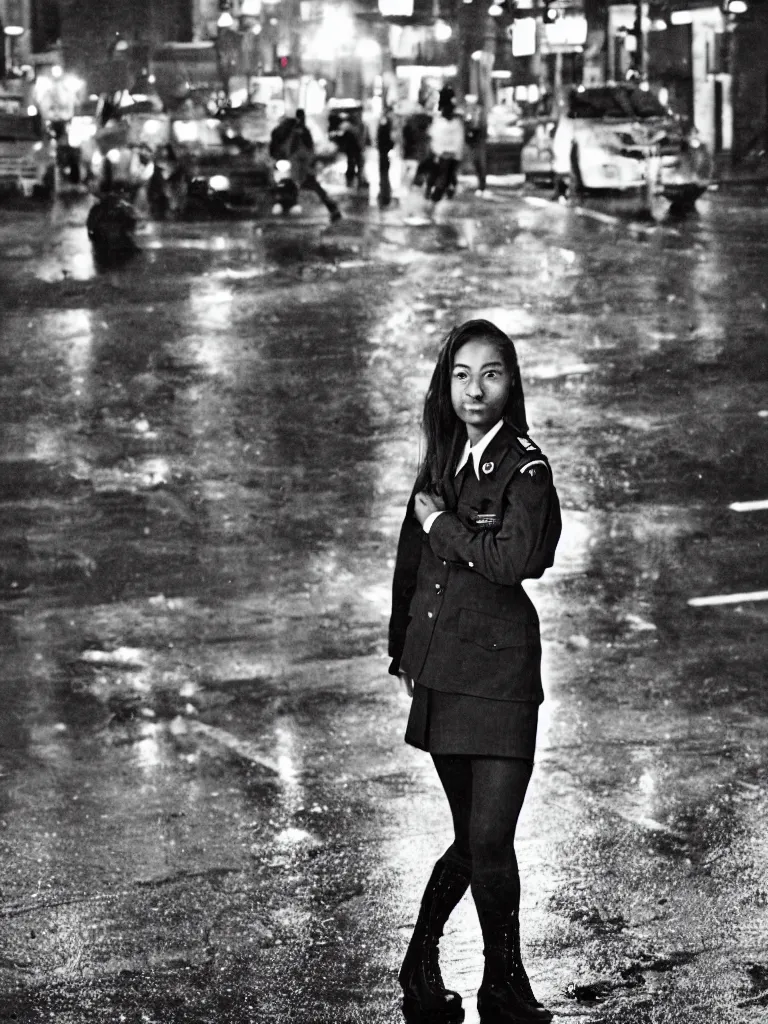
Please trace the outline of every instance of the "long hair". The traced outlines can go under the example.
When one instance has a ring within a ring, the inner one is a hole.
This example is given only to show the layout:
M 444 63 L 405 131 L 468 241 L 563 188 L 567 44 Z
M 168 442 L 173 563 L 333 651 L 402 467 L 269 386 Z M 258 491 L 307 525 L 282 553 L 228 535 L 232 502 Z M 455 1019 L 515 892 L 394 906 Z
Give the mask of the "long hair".
M 451 397 L 451 381 L 455 355 L 465 343 L 478 340 L 488 341 L 497 347 L 511 378 L 510 394 L 502 416 L 518 433 L 527 434 L 528 429 L 523 390 L 515 347 L 510 338 L 494 324 L 484 319 L 473 319 L 453 328 L 443 341 L 426 395 L 422 420 L 425 448 L 416 481 L 416 490 L 427 490 L 446 498 L 451 495 L 446 490 L 446 479 L 456 462 L 466 439 L 466 428 L 453 409 Z

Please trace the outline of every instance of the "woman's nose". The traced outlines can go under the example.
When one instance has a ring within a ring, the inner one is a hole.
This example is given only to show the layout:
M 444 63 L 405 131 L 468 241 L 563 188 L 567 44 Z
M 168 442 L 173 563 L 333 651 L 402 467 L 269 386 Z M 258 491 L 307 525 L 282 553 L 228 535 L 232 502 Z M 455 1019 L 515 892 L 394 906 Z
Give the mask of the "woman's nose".
M 481 397 L 483 392 L 480 380 L 470 378 L 467 385 L 466 391 L 469 397 Z

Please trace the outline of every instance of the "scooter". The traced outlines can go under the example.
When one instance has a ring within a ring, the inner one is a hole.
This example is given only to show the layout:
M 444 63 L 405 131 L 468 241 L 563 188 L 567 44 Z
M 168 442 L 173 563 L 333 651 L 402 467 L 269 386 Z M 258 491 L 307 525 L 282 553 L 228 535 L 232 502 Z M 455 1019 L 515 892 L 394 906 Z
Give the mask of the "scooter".
M 87 232 L 97 258 L 103 262 L 122 259 L 138 251 L 135 234 L 138 222 L 136 203 L 139 193 L 145 190 L 154 172 L 154 160 L 150 149 L 145 146 L 126 146 L 108 151 L 101 164 L 99 181 L 92 189 L 98 200 L 90 209 L 86 223 Z
M 103 262 L 126 257 L 138 251 L 138 246 L 135 238 L 138 219 L 131 196 L 121 189 L 115 188 L 103 193 L 89 211 L 86 223 L 87 232 L 97 258 Z

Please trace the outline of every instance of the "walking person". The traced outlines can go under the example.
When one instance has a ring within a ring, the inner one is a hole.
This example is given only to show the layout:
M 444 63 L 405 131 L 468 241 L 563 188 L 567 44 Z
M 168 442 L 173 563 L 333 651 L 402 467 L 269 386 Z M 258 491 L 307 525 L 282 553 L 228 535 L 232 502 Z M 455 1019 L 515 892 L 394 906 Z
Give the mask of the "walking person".
M 499 328 L 485 320 L 470 320 L 452 330 L 443 343 L 424 403 L 425 450 L 400 535 L 394 577 L 389 644 L 391 667 L 412 697 L 405 742 L 429 752 L 446 795 L 453 821 L 454 840 L 433 868 L 399 976 L 407 1016 L 452 1021 L 464 1019 L 460 995 L 444 987 L 438 960 L 438 942 L 450 914 L 470 885 L 483 934 L 485 970 L 477 999 L 481 1020 L 518 1024 L 550 1021 L 552 1016 L 535 998 L 520 955 L 520 881 L 514 847 L 515 830 L 532 771 L 541 691 L 539 622 L 535 608 L 522 587 L 523 580 L 540 577 L 553 562 L 561 526 L 559 504 L 547 458 L 528 436 L 522 384 L 514 344 Z
M 445 194 L 452 198 L 457 186 L 457 173 L 463 155 L 464 141 L 464 126 L 456 111 L 455 96 L 451 87 L 444 87 L 440 94 L 437 113 L 432 123 L 429 134 L 434 163 L 427 179 L 426 192 L 427 197 L 435 206 Z
M 385 108 L 382 113 L 377 130 L 376 142 L 378 154 L 379 174 L 379 205 L 383 208 L 389 206 L 392 196 L 390 178 L 390 152 L 394 148 L 393 127 L 391 113 Z
M 285 143 L 286 154 L 291 164 L 291 175 L 299 189 L 306 189 L 315 193 L 320 199 L 329 211 L 332 223 L 340 220 L 342 216 L 337 204 L 329 197 L 315 175 L 315 166 L 316 160 L 313 140 L 310 132 L 306 125 L 305 111 L 300 108 L 296 110 L 295 121 Z
M 432 122 L 432 116 L 421 105 L 405 118 L 402 131 L 403 160 L 409 169 L 413 168 L 412 184 L 418 187 L 422 187 L 431 168 L 433 161 L 433 155 L 430 147 L 429 132 Z
M 486 197 L 487 165 L 487 138 L 488 132 L 487 117 L 484 103 L 475 96 L 467 96 L 467 111 L 465 115 L 465 137 L 474 170 L 477 177 L 477 188 L 475 194 L 480 197 Z

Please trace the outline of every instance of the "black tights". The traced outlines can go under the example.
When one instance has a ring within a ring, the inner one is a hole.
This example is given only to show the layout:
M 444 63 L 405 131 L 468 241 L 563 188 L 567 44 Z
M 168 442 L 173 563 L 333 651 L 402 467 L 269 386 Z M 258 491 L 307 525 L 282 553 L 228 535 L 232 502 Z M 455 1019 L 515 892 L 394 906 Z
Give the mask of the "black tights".
M 472 893 L 483 925 L 483 910 L 491 900 L 495 910 L 505 916 L 518 914 L 520 901 L 520 882 L 514 846 L 515 831 L 532 771 L 532 762 L 518 758 L 499 758 L 433 754 L 432 758 L 449 803 L 453 819 L 455 839 L 443 857 L 471 873 Z

